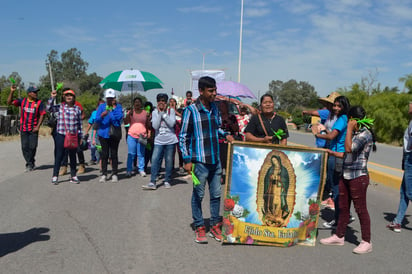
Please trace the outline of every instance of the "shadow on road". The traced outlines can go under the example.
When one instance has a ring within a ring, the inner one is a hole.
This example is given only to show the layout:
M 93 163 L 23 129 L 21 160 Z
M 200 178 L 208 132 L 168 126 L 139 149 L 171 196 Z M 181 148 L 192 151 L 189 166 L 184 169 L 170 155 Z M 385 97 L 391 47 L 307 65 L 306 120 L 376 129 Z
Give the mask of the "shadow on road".
M 384 218 L 388 223 L 393 221 L 396 216 L 396 214 L 387 212 L 384 212 Z M 405 215 L 404 219 L 402 223 L 402 227 L 403 229 L 412 230 L 412 228 L 408 227 L 406 227 L 410 222 L 409 223 L 408 217 L 410 217 L 410 215 Z
M 49 232 L 49 228 L 41 227 L 39 228 L 33 228 L 23 232 L 19 232 L 11 233 L 0 234 L 0 258 L 6 255 L 17 251 L 32 243 L 39 241 L 48 241 L 51 237 L 48 235 L 42 235 Z
M 51 165 L 40 165 L 42 166 L 38 166 L 37 165 L 36 170 L 44 170 L 51 169 L 55 166 Z

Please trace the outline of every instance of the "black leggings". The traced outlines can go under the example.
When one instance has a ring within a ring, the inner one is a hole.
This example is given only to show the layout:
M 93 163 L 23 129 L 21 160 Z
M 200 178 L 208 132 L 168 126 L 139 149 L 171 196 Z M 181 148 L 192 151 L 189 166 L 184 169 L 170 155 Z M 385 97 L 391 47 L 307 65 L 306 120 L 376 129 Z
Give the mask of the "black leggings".
M 115 140 L 111 138 L 106 139 L 106 138 L 99 137 L 100 143 L 102 147 L 101 156 L 101 161 L 102 175 L 107 175 L 107 168 L 109 156 L 109 150 L 112 163 L 112 173 L 113 175 L 117 175 L 118 169 L 118 149 L 120 140 Z

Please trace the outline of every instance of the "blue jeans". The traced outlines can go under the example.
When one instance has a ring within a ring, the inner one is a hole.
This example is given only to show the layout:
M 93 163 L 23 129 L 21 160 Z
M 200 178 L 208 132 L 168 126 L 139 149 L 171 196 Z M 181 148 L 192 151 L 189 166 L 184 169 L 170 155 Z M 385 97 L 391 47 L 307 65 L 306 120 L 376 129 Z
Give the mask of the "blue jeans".
M 410 153 L 404 153 L 403 161 L 404 171 L 402 182 L 400 189 L 400 200 L 397 215 L 395 219 L 394 218 L 394 223 L 401 224 L 404 218 L 406 210 L 407 210 L 409 202 L 412 198 L 412 152 L 408 152 Z
M 335 170 L 336 164 L 336 157 L 334 156 L 330 156 L 328 157 L 327 168 L 327 175 L 326 182 L 324 190 L 326 192 L 328 192 L 328 197 L 330 192 L 335 205 L 335 210 L 334 214 L 335 220 L 337 223 L 339 216 L 339 181 L 342 174 L 342 170 L 337 171 Z M 338 160 L 342 161 L 341 159 Z
M 100 160 L 100 154 L 97 150 L 97 147 L 94 145 L 90 145 L 91 159 L 91 160 L 95 162 L 99 162 Z
M 172 178 L 173 165 L 174 153 L 174 149 L 176 144 L 171 144 L 169 145 L 154 145 L 151 162 L 152 163 L 151 170 L 151 182 L 154 183 L 156 182 L 156 178 L 160 170 L 162 161 L 164 155 L 165 159 L 165 168 L 166 172 L 164 181 L 170 183 Z
M 206 183 L 209 183 L 210 203 L 210 225 L 212 226 L 221 221 L 219 214 L 220 207 L 221 187 L 221 183 L 222 169 L 220 163 L 216 164 L 211 164 L 195 163 L 194 173 L 199 180 L 201 184 L 197 186 L 193 186 L 192 198 L 191 202 L 192 210 L 192 216 L 194 221 L 194 225 L 196 228 L 204 225 L 204 221 L 202 213 L 202 206 L 201 204 L 205 193 L 205 189 Z
M 144 171 L 145 159 L 144 154 L 145 156 L 145 146 L 141 144 L 138 142 L 138 138 L 133 138 L 135 137 L 128 136 L 127 139 L 128 148 L 127 167 L 127 172 L 132 172 L 133 168 L 133 162 L 137 155 L 138 159 L 138 171 L 140 172 Z

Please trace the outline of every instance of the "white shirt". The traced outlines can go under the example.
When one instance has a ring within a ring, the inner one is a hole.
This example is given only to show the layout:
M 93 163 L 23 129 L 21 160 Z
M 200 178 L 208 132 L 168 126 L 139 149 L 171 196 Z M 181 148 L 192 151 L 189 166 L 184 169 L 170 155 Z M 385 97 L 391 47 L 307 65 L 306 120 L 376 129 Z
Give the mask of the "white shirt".
M 412 119 L 409 124 L 408 128 L 406 128 L 404 135 L 404 152 L 411 152 L 412 150 Z
M 160 112 L 156 108 L 152 113 L 152 126 L 155 130 L 155 134 L 154 143 L 156 145 L 169 145 L 177 143 L 178 141 L 175 131 L 175 126 L 176 120 L 175 111 L 172 109 L 170 109 L 170 113 L 167 109 L 165 112 Z

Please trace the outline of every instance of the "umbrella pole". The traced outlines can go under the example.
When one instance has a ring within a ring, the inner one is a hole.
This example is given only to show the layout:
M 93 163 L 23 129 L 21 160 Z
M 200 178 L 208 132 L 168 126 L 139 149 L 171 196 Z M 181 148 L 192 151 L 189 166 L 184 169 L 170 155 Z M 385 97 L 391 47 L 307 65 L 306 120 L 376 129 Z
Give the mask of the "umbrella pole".
M 131 109 L 133 109 L 133 82 L 131 82 Z

